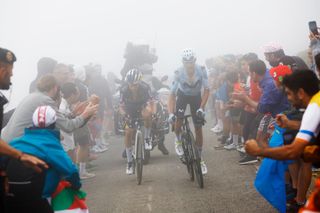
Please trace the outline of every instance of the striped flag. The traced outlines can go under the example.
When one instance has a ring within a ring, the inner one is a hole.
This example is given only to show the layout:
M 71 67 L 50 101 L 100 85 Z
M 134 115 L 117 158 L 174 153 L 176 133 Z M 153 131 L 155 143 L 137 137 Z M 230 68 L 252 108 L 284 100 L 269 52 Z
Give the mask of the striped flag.
M 89 213 L 88 207 L 87 206 L 85 202 L 86 194 L 85 192 L 78 190 L 72 189 L 70 183 L 66 181 L 61 181 L 58 186 L 55 192 L 52 196 L 51 204 L 53 209 L 55 213 Z

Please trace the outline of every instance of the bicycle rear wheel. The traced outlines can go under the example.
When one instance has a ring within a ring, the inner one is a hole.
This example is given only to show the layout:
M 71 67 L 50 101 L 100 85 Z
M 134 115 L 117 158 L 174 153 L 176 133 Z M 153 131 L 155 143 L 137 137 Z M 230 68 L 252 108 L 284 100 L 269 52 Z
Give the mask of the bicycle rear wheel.
M 144 156 L 143 161 L 144 165 L 147 165 L 149 163 L 150 157 L 151 155 L 150 150 L 145 150 L 144 148 Z
M 135 158 L 136 164 L 136 168 L 137 180 L 137 184 L 140 185 L 142 180 L 143 164 L 143 158 L 144 152 L 143 141 L 142 134 L 139 130 L 138 132 L 137 130 L 135 139 L 136 147 L 136 160 Z
M 194 137 L 191 131 L 189 135 L 190 139 L 190 144 L 194 159 L 193 162 L 193 167 L 197 182 L 200 188 L 204 188 L 204 183 L 202 171 L 201 166 L 201 157 L 199 152 L 196 146 Z
M 188 137 L 187 133 L 183 133 L 181 139 L 182 137 L 182 145 L 184 152 L 185 163 L 187 167 L 187 171 L 190 177 L 190 180 L 193 181 L 194 181 L 194 177 L 193 160 L 193 156 L 192 149 L 190 149 L 188 145 L 189 143 L 189 135 Z

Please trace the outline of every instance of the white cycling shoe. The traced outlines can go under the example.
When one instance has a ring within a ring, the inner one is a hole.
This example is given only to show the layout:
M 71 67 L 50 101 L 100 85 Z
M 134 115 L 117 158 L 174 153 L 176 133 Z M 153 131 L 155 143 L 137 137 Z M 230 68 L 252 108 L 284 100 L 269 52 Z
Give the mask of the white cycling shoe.
M 200 163 L 203 176 L 204 174 L 205 176 L 208 172 L 207 167 L 204 161 L 201 161 Z
M 184 155 L 183 147 L 182 146 L 182 142 L 177 140 L 175 142 L 175 150 L 178 156 L 181 157 Z
M 132 163 L 127 163 L 126 174 L 128 175 L 132 175 L 134 173 L 133 168 L 133 163 L 131 162 Z
M 146 139 L 145 140 L 145 150 L 152 150 L 153 146 L 152 148 L 152 143 L 150 138 Z

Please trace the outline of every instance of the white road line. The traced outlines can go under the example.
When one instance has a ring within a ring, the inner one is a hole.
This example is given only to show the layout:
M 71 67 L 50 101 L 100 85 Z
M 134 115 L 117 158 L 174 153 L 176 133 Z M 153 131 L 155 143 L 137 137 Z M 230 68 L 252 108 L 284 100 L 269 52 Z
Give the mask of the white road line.
M 147 206 L 149 211 L 152 212 L 152 203 L 151 205 L 153 198 L 152 192 L 153 190 L 152 186 L 148 186 L 149 195 L 148 196 L 148 201 Z

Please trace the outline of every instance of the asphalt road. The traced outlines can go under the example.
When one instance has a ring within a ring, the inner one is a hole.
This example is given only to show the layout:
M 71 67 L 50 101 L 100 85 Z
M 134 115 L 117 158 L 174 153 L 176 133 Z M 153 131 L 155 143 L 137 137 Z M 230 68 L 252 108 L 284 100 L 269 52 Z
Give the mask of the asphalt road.
M 256 170 L 254 165 L 241 166 L 237 163 L 240 157 L 237 151 L 215 150 L 213 146 L 217 143 L 216 136 L 208 130 L 209 126 L 206 126 L 205 133 L 204 158 L 208 168 L 208 173 L 204 179 L 204 189 L 200 189 L 196 183 L 190 181 L 185 166 L 178 159 L 175 154 L 173 142 L 173 133 L 167 134 L 166 145 L 170 152 L 169 156 L 163 156 L 156 148 L 151 154 L 150 164 L 144 167 L 142 184 L 139 187 L 136 183 L 136 177 L 125 175 L 125 169 L 126 165 L 124 159 L 120 158 L 123 148 L 123 137 L 111 137 L 109 140 L 110 145 L 108 151 L 100 155 L 99 159 L 93 163 L 97 166 L 94 171 L 98 177 L 84 181 L 84 189 L 88 194 L 88 205 L 91 213 L 142 213 L 146 212 L 185 213 L 255 213 L 253 212 L 265 213 L 276 212 L 256 191 L 253 185 Z

